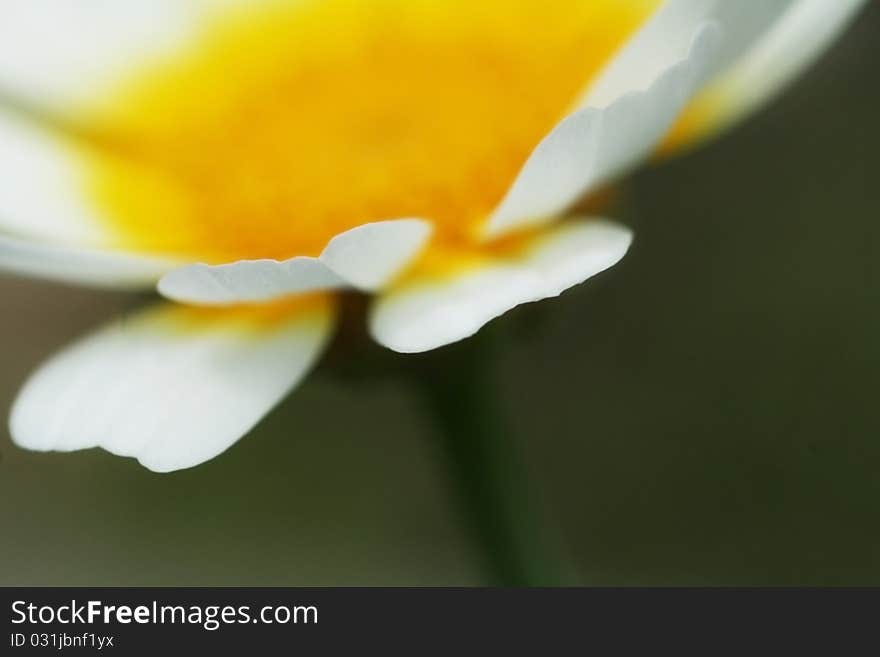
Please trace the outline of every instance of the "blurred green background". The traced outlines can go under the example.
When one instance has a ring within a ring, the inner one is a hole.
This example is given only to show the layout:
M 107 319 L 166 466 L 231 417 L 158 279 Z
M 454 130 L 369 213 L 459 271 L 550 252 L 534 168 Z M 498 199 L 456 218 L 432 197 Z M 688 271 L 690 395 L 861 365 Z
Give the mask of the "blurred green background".
M 878 305 L 880 102 L 878 79 L 880 7 L 872 2 L 851 31 L 813 71 L 769 110 L 695 154 L 639 172 L 627 187 L 622 217 L 638 231 L 634 248 L 621 265 L 556 300 L 519 309 L 501 321 L 510 337 L 494 379 L 526 456 L 540 503 L 585 584 L 880 584 L 880 309 Z M 67 455 L 26 453 L 12 445 L 4 427 L 0 433 L 0 585 L 182 585 L 186 584 L 467 585 L 484 583 L 477 552 L 461 528 L 432 426 L 404 381 L 378 380 L 357 383 L 324 366 L 249 436 L 208 465 L 171 475 L 154 475 L 133 462 L 95 450 Z M 5 415 L 20 383 L 41 360 L 79 334 L 136 302 L 131 297 L 6 278 L 0 279 L 0 411 Z

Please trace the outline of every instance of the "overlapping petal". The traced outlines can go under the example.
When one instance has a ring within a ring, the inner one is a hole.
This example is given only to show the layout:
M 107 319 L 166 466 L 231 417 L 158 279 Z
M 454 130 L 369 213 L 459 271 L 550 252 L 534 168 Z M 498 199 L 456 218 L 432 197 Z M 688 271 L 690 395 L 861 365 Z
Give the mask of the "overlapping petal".
M 491 238 L 522 228 L 551 222 L 577 200 L 637 164 L 656 147 L 684 108 L 709 79 L 760 36 L 791 0 L 770 0 L 765 3 L 732 3 L 719 0 L 668 0 L 606 66 L 586 90 L 579 109 L 564 119 L 534 150 L 505 197 L 489 218 L 486 227 L 486 236 Z
M 209 305 L 264 301 L 284 296 L 312 291 L 348 288 L 370 291 L 379 289 L 391 280 L 422 250 L 430 235 L 431 223 L 417 219 L 401 219 L 364 224 L 334 237 L 318 257 L 301 256 L 282 261 L 268 259 L 246 260 L 220 265 L 193 264 L 168 272 L 159 283 L 159 290 L 164 296 L 178 301 Z
M 670 127 L 680 111 L 701 86 L 708 72 L 719 37 L 718 28 L 714 23 L 700 22 L 693 30 L 684 54 L 669 50 L 666 64 L 646 89 L 633 88 L 603 107 L 589 105 L 565 118 L 534 150 L 507 194 L 486 224 L 486 237 L 493 238 L 520 229 L 553 221 L 577 200 L 634 165 L 653 149 Z
M 488 239 L 519 229 L 553 221 L 577 200 L 637 164 L 655 149 L 684 109 L 695 102 L 695 119 L 687 130 L 696 136 L 727 125 L 756 107 L 783 87 L 837 35 L 864 0 L 768 0 L 764 2 L 726 2 L 722 0 L 668 0 L 605 68 L 602 74 L 586 90 L 581 108 L 562 121 L 534 150 L 507 194 L 485 225 Z
M 10 428 L 15 443 L 29 449 L 65 451 L 99 446 L 117 455 L 134 457 L 150 470 L 165 472 L 197 465 L 223 452 L 245 434 L 303 378 L 325 346 L 333 325 L 333 305 L 323 298 L 302 303 L 275 307 L 210 310 L 164 304 L 117 321 L 62 351 L 39 369 L 24 386 L 12 409 Z
M 796 0 L 788 5 L 780 18 L 750 48 L 746 49 L 694 99 L 676 125 L 665 146 L 667 151 L 699 142 L 732 126 L 759 109 L 784 90 L 822 54 L 853 19 L 858 11 L 866 4 L 866 0 Z
M 399 352 L 422 352 L 469 337 L 490 320 L 521 304 L 559 295 L 565 290 L 614 265 L 625 255 L 633 237 L 628 229 L 610 221 L 595 218 L 562 222 L 529 238 L 513 252 L 487 256 L 479 263 L 471 263 L 459 270 L 437 273 L 417 271 L 378 297 L 371 311 L 369 322 L 372 335 L 381 344 Z
M 705 65 L 706 80 L 724 70 L 763 35 L 795 0 L 763 0 L 759 2 L 731 2 L 727 0 L 666 0 L 655 14 L 606 66 L 603 72 L 587 89 L 584 96 L 584 106 L 605 107 L 630 91 L 647 88 L 663 73 L 670 63 L 681 59 L 687 46 L 692 40 L 696 29 L 707 23 L 716 24 L 720 33 L 711 61 Z

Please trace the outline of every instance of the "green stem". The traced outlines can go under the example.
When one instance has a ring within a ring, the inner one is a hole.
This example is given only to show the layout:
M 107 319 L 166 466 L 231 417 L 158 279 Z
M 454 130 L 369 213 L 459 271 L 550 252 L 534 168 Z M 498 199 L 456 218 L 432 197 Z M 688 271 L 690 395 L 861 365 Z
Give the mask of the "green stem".
M 505 422 L 496 398 L 497 387 L 492 380 L 490 362 L 495 345 L 485 336 L 479 336 L 435 355 L 419 374 L 418 382 L 428 407 L 435 418 L 441 441 L 458 493 L 459 501 L 474 539 L 480 543 L 492 586 L 546 586 L 562 584 L 558 564 L 548 556 L 548 537 L 537 520 L 535 499 L 527 491 L 527 472 L 512 434 Z

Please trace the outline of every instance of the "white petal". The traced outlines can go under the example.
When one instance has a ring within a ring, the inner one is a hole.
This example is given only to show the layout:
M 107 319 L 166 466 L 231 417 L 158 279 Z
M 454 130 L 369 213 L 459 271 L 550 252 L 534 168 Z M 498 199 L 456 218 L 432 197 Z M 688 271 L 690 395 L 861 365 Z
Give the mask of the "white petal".
M 168 272 L 159 282 L 158 291 L 167 298 L 181 302 L 203 305 L 229 305 L 243 303 L 260 302 L 310 291 L 331 290 L 346 287 L 346 282 L 315 257 L 296 257 L 283 261 L 268 259 L 246 260 L 220 265 L 209 265 L 201 263 L 186 265 Z
M 101 219 L 82 196 L 82 169 L 86 147 L 77 145 L 73 140 L 39 127 L 31 121 L 0 111 L 0 227 L 3 231 L 60 242 L 78 244 L 99 244 L 106 241 Z
M 860 8 L 866 4 L 866 0 L 796 0 L 788 10 L 757 43 L 727 69 L 714 79 L 695 100 L 696 105 L 702 103 L 699 121 L 693 126 L 694 132 L 689 138 L 702 137 L 728 128 L 764 105 L 780 93 L 820 56 L 847 26 Z
M 195 466 L 223 452 L 245 434 L 303 378 L 320 353 L 331 331 L 333 314 L 329 303 L 292 308 L 284 317 L 260 316 L 261 308 L 208 311 L 163 304 L 108 326 L 66 349 L 44 364 L 27 382 L 13 406 L 9 429 L 16 444 L 30 449 L 67 451 L 100 446 L 115 454 L 134 457 L 150 470 L 164 472 Z
M 667 0 L 646 24 L 607 65 L 598 79 L 590 85 L 584 100 L 586 106 L 605 107 L 630 91 L 648 88 L 671 63 L 681 59 L 698 26 L 710 21 L 720 27 L 721 37 L 706 71 L 706 76 L 710 76 L 724 69 L 750 47 L 795 0 L 732 1 L 728 0 Z
M 178 301 L 208 305 L 217 305 L 263 301 L 304 292 L 344 288 L 354 288 L 366 291 L 380 289 L 412 261 L 423 248 L 431 233 L 431 223 L 418 219 L 398 219 L 365 224 L 336 235 L 318 257 L 297 257 L 282 261 L 266 259 L 241 261 L 220 265 L 193 264 L 169 272 L 161 279 L 158 288 L 162 295 Z
M 101 156 L 84 144 L 39 126 L 29 120 L 0 111 L 0 268 L 26 275 L 84 284 L 117 287 L 135 287 L 155 284 L 162 274 L 179 265 L 178 260 L 122 252 L 112 248 L 111 221 L 102 217 L 100 209 L 83 194 L 84 167 Z
M 708 72 L 719 34 L 714 23 L 701 23 L 692 33 L 688 48 L 679 59 L 673 51 L 659 73 L 646 88 L 621 95 L 604 107 L 588 106 L 567 117 L 539 144 L 527 161 L 505 197 L 489 219 L 485 229 L 487 237 L 493 238 L 516 229 L 551 221 L 577 200 L 635 164 L 649 153 L 663 136 L 686 103 L 701 86 Z
M 116 2 L 100 2 L 92 0 L 22 0 L 2 3 L 3 18 L 0 22 L 0 90 L 27 103 L 59 113 L 79 116 L 92 110 L 95 98 L 132 69 L 171 55 L 193 39 L 209 17 L 228 2 L 193 0 L 127 0 Z
M 759 2 L 736 2 L 729 0 L 668 0 L 610 62 L 588 89 L 579 110 L 562 121 L 535 149 L 505 197 L 486 223 L 486 237 L 492 238 L 519 228 L 551 221 L 584 195 L 624 173 L 653 151 L 686 105 L 712 77 L 730 65 L 762 37 L 796 0 L 763 0 Z
M 177 262 L 165 259 L 63 245 L 56 245 L 12 237 L 0 234 L 0 269 L 23 275 L 91 286 L 134 289 L 154 286 L 164 273 L 178 266 Z
M 401 219 L 369 223 L 356 227 L 334 237 L 320 255 L 320 260 L 330 269 L 356 288 L 367 291 L 380 289 L 396 276 L 423 248 L 431 234 L 433 228 L 429 222 L 417 219 Z
M 382 294 L 374 304 L 369 317 L 371 333 L 378 342 L 398 352 L 422 352 L 469 337 L 489 321 L 518 305 L 554 296 L 617 263 L 626 252 L 632 239 L 631 232 L 622 226 L 603 219 L 565 221 L 538 235 L 518 257 L 497 258 L 483 265 L 441 278 L 427 276 L 410 280 Z

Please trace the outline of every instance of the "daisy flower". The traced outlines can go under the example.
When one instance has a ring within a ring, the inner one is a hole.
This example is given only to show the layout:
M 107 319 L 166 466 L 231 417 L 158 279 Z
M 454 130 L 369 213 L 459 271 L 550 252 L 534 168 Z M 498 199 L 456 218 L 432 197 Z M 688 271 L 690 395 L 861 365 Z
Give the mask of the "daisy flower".
M 768 101 L 823 51 L 863 3 L 859 0 L 503 0 L 260 0 L 131 0 L 109 3 L 63 0 L 5 2 L 0 28 L 0 267 L 13 272 L 84 285 L 157 290 L 166 300 L 108 325 L 52 357 L 26 383 L 14 405 L 9 426 L 16 444 L 35 450 L 73 450 L 98 446 L 162 472 L 195 466 L 219 454 L 248 432 L 314 365 L 332 334 L 339 291 L 355 290 L 372 295 L 367 328 L 378 343 L 400 352 L 422 352 L 463 339 L 518 304 L 554 296 L 615 264 L 626 252 L 632 236 L 621 224 L 585 212 L 582 202 L 652 154 L 675 152 L 725 129 Z

